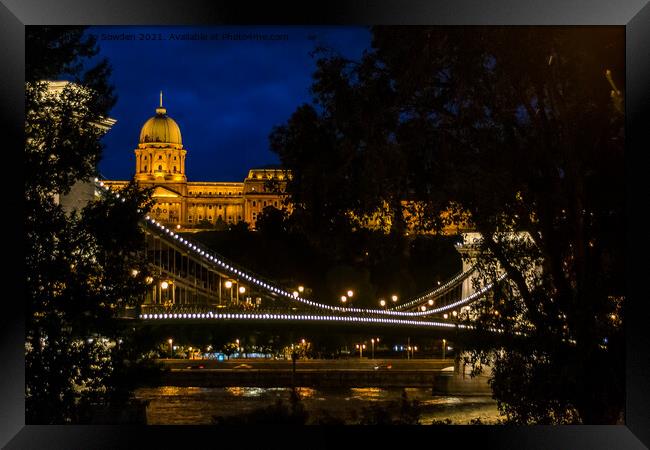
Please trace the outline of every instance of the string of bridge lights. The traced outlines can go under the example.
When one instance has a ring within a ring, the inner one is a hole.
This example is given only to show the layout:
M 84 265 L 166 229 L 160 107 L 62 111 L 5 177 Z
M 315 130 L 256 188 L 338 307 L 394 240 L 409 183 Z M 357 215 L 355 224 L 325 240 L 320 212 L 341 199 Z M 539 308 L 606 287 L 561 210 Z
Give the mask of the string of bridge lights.
M 297 301 L 310 307 L 348 313 L 348 312 L 389 316 L 420 317 L 440 313 L 472 301 L 485 293 L 493 287 L 493 283 L 488 284 L 480 290 L 463 299 L 441 307 L 419 311 L 397 311 L 382 309 L 375 309 L 344 307 L 324 304 L 300 297 L 296 292 L 289 292 L 239 269 L 219 255 L 203 248 L 200 244 L 192 243 L 154 219 L 147 215 L 144 219 L 148 223 L 155 226 L 164 234 L 169 236 L 193 252 L 197 256 L 220 266 L 235 277 L 240 277 L 274 294 L 282 296 L 292 301 Z M 112 191 L 107 184 L 95 177 L 94 182 L 106 192 L 115 195 L 116 199 L 120 197 L 119 193 Z M 501 281 L 506 275 L 502 275 L 497 281 Z M 451 279 L 445 286 L 453 282 Z M 457 276 L 461 278 L 464 273 Z M 120 201 L 125 201 L 123 196 Z
M 141 314 L 139 318 L 147 320 L 192 319 L 205 319 L 226 320 L 230 319 L 257 320 L 301 321 L 353 322 L 362 323 L 372 323 L 421 326 L 470 329 L 475 328 L 470 325 L 448 323 L 444 322 L 372 317 L 338 316 L 306 314 L 284 314 L 264 313 L 260 314 L 254 313 L 217 313 L 210 312 L 206 313 L 173 313 Z
M 197 319 L 220 320 L 254 320 L 299 321 L 343 322 L 364 323 L 369 323 L 391 325 L 409 325 L 425 327 L 458 328 L 458 329 L 477 330 L 476 326 L 461 324 L 455 324 L 444 322 L 401 319 L 394 319 L 374 317 L 337 316 L 297 314 L 251 313 L 215 313 L 211 312 L 205 313 L 167 313 L 141 314 L 139 319 L 150 320 Z M 488 327 L 483 330 L 494 333 L 501 334 L 506 333 L 503 328 Z M 524 336 L 527 334 L 519 331 L 514 331 L 515 335 Z
M 439 294 L 446 290 L 458 282 L 462 281 L 474 272 L 476 266 L 472 266 L 467 270 L 463 272 L 462 271 L 444 284 L 429 292 L 422 295 L 411 301 L 398 305 L 394 307 L 390 308 L 391 310 L 404 309 L 415 305 L 421 302 Z

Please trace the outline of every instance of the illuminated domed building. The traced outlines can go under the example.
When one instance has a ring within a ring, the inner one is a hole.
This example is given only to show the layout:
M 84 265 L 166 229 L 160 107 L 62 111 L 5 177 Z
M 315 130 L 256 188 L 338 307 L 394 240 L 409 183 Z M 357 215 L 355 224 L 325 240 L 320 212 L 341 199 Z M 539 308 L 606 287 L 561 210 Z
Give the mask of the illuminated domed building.
M 161 91 L 160 104 L 155 110 L 155 115 L 147 120 L 142 127 L 137 147 L 134 151 L 136 160 L 134 180 L 142 187 L 154 187 L 153 196 L 155 203 L 151 211 L 151 216 L 168 225 L 178 228 L 189 229 L 214 225 L 221 221 L 227 225 L 245 221 L 254 229 L 257 218 L 265 207 L 270 206 L 283 209 L 284 189 L 288 175 L 283 169 L 251 169 L 243 182 L 187 182 L 185 164 L 188 151 L 183 147 L 180 127 L 168 114 L 163 105 Z M 105 183 L 115 189 L 119 189 L 127 185 L 128 181 L 106 181 Z

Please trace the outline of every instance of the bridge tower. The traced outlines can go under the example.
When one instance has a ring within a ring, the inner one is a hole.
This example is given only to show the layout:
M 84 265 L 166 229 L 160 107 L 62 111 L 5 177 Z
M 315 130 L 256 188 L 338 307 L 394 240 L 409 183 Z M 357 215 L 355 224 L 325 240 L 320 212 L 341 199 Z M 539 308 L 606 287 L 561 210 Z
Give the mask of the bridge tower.
M 462 272 L 466 272 L 468 270 L 475 264 L 477 255 L 479 251 L 480 243 L 482 239 L 481 234 L 476 232 L 461 233 L 461 235 L 464 240 L 456 245 L 456 250 L 462 255 Z M 461 298 L 465 298 L 474 293 L 473 282 L 474 277 L 470 276 L 463 281 L 461 289 Z

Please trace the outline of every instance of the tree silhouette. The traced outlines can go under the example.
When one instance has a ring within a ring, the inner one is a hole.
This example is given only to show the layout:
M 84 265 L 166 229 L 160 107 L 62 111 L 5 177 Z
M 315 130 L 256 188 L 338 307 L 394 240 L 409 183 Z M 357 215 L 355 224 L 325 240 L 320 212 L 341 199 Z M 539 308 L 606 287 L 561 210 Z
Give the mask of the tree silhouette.
M 271 133 L 271 147 L 294 175 L 287 188 L 306 227 L 326 242 L 352 228 L 348 218 L 386 210 L 391 232 L 398 240 L 406 231 L 401 219 L 406 199 L 419 209 L 417 225 L 421 231 L 436 230 L 469 214 L 473 228 L 483 236 L 478 259 L 478 285 L 495 282 L 501 268 L 509 275 L 490 297 L 474 306 L 482 324 L 503 328 L 512 338 L 504 351 L 477 348 L 473 358 L 486 360 L 489 353 L 494 365 L 492 387 L 501 409 L 515 423 L 616 423 L 623 408 L 624 368 L 622 330 L 624 287 L 624 196 L 622 91 L 624 68 L 623 31 L 611 28 L 516 28 L 374 27 L 372 47 L 358 62 L 321 51 L 312 87 L 313 103 L 300 106 L 286 123 Z M 516 332 L 526 332 L 527 339 L 518 339 Z

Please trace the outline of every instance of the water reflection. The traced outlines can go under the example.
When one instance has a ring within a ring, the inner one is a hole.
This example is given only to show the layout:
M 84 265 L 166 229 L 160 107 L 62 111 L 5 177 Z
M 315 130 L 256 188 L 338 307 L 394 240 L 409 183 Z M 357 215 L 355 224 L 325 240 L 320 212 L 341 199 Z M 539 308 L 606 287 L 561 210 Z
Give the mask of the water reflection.
M 352 400 L 350 399 L 375 402 L 386 398 L 385 397 L 386 389 L 379 388 L 373 387 L 367 387 L 365 388 L 351 388 L 350 390 L 352 394 L 351 397 L 347 397 L 346 400 Z
M 307 411 L 314 417 L 324 413 L 343 419 L 348 423 L 354 423 L 361 410 L 371 405 L 393 405 L 400 401 L 404 390 L 409 400 L 418 400 L 421 407 L 420 423 L 426 424 L 450 418 L 453 423 L 467 424 L 470 420 L 478 418 L 485 423 L 495 423 L 499 418 L 495 401 L 488 396 L 431 396 L 431 389 L 419 388 L 339 388 L 317 389 L 300 386 L 297 390 Z M 291 388 L 231 387 L 223 388 L 174 387 L 165 386 L 153 388 L 141 388 L 136 390 L 136 397 L 148 401 L 147 416 L 147 424 L 211 424 L 214 416 L 226 416 L 250 413 L 254 410 L 272 405 L 279 399 L 289 402 Z

